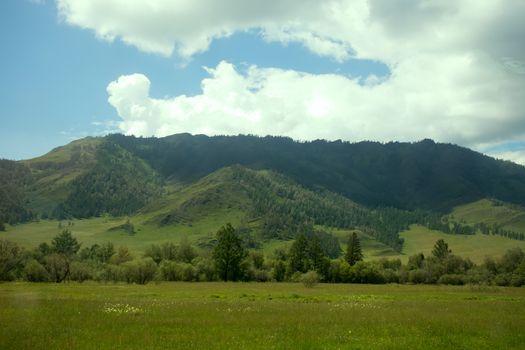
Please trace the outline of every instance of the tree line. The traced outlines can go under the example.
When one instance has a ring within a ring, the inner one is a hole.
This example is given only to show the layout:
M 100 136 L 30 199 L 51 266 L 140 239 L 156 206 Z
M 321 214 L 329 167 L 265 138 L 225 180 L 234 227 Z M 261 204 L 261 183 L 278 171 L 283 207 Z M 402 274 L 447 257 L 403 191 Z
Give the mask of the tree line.
M 307 286 L 318 282 L 341 283 L 373 283 L 486 284 L 506 286 L 520 286 L 525 284 L 525 254 L 518 248 L 509 250 L 499 259 L 488 258 L 478 266 L 469 260 L 453 254 L 444 240 L 437 240 L 431 255 L 426 256 L 422 253 L 411 256 L 405 265 L 398 259 L 382 259 L 365 262 L 358 235 L 354 232 L 348 238 L 344 254 L 334 259 L 329 257 L 318 236 L 307 233 L 300 233 L 288 249 L 278 249 L 266 256 L 260 251 L 247 249 L 239 232 L 229 223 L 218 230 L 214 247 L 208 251 L 199 251 L 184 239 L 178 244 L 170 242 L 150 245 L 139 257 L 124 246 L 116 248 L 111 242 L 82 247 L 68 227 L 64 229 L 49 242 L 42 243 L 35 249 L 27 250 L 8 240 L 0 240 L 0 280 L 25 280 L 33 282 L 57 282 L 93 280 L 103 282 L 122 282 L 144 284 L 154 280 L 165 281 L 286 281 L 290 282 L 303 281 Z

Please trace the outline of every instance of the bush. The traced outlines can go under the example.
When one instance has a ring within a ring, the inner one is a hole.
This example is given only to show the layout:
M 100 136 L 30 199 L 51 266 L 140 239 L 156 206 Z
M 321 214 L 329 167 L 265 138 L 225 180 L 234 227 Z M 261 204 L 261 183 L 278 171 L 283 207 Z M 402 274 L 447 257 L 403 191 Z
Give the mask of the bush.
M 275 281 L 280 282 L 284 280 L 285 278 L 286 270 L 286 266 L 284 262 L 280 260 L 278 260 L 274 265 L 272 272 L 272 276 Z
M 215 270 L 213 261 L 211 259 L 202 257 L 198 257 L 194 259 L 197 277 L 199 281 L 213 281 L 217 280 L 217 278 Z
M 494 279 L 494 283 L 499 286 L 509 286 L 512 276 L 513 275 L 509 274 L 502 273 L 497 275 L 496 275 Z
M 129 283 L 145 284 L 153 280 L 157 271 L 157 266 L 153 259 L 148 257 L 135 261 L 130 261 L 122 264 L 125 280 Z
M 4 239 L 0 239 L 0 280 L 8 281 L 13 280 L 17 277 L 18 273 L 21 269 L 22 265 L 22 249 L 15 243 Z
M 49 274 L 50 278 L 53 282 L 59 283 L 63 281 L 68 277 L 70 269 L 69 262 L 68 258 L 61 254 L 55 254 L 55 253 L 44 257 L 45 267 Z
M 42 264 L 35 260 L 31 258 L 26 264 L 24 268 L 24 276 L 27 281 L 32 282 L 44 282 L 49 281 L 49 275 L 47 271 Z
M 195 281 L 199 279 L 199 275 L 197 269 L 193 265 L 186 263 L 179 263 L 172 261 L 163 260 L 160 265 L 160 273 L 162 280 L 169 281 Z
M 417 270 L 410 270 L 408 274 L 408 282 L 412 283 L 417 284 L 425 283 L 427 279 L 427 273 L 425 270 L 419 269 L 415 269 Z
M 95 278 L 97 281 L 104 282 L 110 282 L 125 281 L 124 270 L 121 266 L 112 264 L 107 264 L 100 270 L 96 272 Z
M 465 284 L 466 279 L 466 275 L 456 274 L 444 274 L 439 278 L 438 282 L 439 284 L 454 285 L 461 285 Z
M 381 271 L 383 278 L 384 282 L 387 283 L 399 283 L 400 281 L 400 279 L 399 272 L 394 270 L 390 268 L 385 268 L 385 269 Z
M 300 280 L 303 284 L 304 286 L 308 288 L 312 288 L 319 283 L 320 279 L 319 275 L 316 271 L 312 270 L 301 275 Z
M 351 281 L 355 283 L 365 283 L 378 284 L 385 283 L 385 280 L 378 267 L 375 263 L 360 261 L 351 267 L 350 271 L 351 275 Z
M 90 266 L 85 263 L 76 261 L 70 264 L 70 279 L 74 281 L 81 282 L 88 280 L 93 279 L 93 272 Z

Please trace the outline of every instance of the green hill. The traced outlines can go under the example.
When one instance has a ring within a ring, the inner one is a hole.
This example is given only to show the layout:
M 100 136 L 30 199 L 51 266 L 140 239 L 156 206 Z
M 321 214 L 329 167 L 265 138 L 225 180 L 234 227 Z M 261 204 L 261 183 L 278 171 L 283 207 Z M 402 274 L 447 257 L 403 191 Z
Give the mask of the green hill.
M 75 229 L 85 242 L 115 240 L 141 251 L 148 242 L 161 242 L 187 236 L 203 249 L 212 246 L 216 230 L 229 221 L 239 229 L 249 246 L 268 250 L 285 245 L 299 233 L 314 234 L 323 239 L 326 246 L 342 245 L 353 230 L 359 233 L 367 257 L 396 256 L 405 257 L 419 249 L 428 250 L 432 240 L 440 235 L 465 243 L 457 250 L 475 254 L 471 247 L 479 247 L 479 254 L 498 254 L 522 238 L 525 232 L 525 168 L 509 162 L 499 161 L 461 147 L 425 140 L 417 143 L 333 142 L 324 141 L 298 142 L 283 137 L 225 136 L 210 137 L 199 135 L 180 134 L 162 138 L 138 138 L 119 135 L 78 140 L 53 150 L 42 157 L 20 162 L 1 160 L 0 165 L 0 221 L 14 223 L 38 219 L 42 221 L 14 226 L 10 225 L 5 236 L 26 244 L 38 243 L 56 234 L 58 222 L 47 218 L 75 222 Z M 135 229 L 125 230 L 128 219 Z M 450 235 L 443 232 L 455 232 L 463 235 Z
M 209 137 L 202 135 L 177 134 L 162 138 L 138 138 L 120 135 L 109 135 L 108 139 L 148 162 L 160 175 L 188 182 L 194 181 L 223 167 L 238 164 L 255 169 L 269 169 L 284 175 L 308 188 L 322 188 L 344 196 L 364 205 L 375 207 L 393 207 L 407 209 L 427 209 L 448 212 L 455 206 L 486 198 L 494 198 L 508 202 L 525 205 L 525 167 L 492 158 L 459 146 L 435 143 L 431 139 L 413 143 L 392 142 L 384 144 L 373 142 L 352 143 L 337 141 L 331 142 L 320 140 L 309 142 L 297 142 L 284 137 L 226 136 Z
M 89 137 L 75 141 L 65 146 L 59 147 L 40 157 L 19 162 L 28 167 L 33 175 L 34 181 L 27 191 L 28 208 L 36 213 L 49 215 L 59 204 L 65 201 L 70 192 L 70 185 L 73 180 L 89 171 L 96 163 L 95 155 L 98 147 L 104 142 L 102 138 L 93 138 Z
M 474 235 L 462 235 L 446 234 L 442 232 L 429 229 L 419 225 L 413 225 L 409 230 L 405 231 L 400 234 L 405 243 L 402 251 L 403 255 L 399 257 L 406 262 L 409 256 L 422 252 L 427 256 L 430 256 L 434 245 L 437 240 L 442 239 L 446 241 L 454 254 L 464 257 L 470 258 L 473 262 L 480 263 L 484 261 L 485 257 L 500 257 L 509 249 L 519 247 L 525 251 L 525 241 L 514 240 L 495 235 L 485 235 L 478 233 Z
M 505 229 L 525 233 L 525 207 L 510 204 L 495 200 L 484 199 L 454 208 L 450 216 L 455 220 L 472 225 L 479 224 L 481 223 L 490 226 L 497 225 Z

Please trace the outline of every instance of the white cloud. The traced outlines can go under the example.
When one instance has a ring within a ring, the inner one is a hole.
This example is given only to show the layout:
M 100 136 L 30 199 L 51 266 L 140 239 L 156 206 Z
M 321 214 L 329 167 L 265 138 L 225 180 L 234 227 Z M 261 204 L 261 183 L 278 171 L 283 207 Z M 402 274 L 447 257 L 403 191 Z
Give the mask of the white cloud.
M 506 160 L 509 160 L 513 162 L 518 164 L 525 165 L 525 149 L 520 149 L 522 150 L 500 151 L 502 152 L 489 153 L 489 155 L 495 158 Z
M 334 0 L 320 1 L 270 0 L 266 1 L 164 0 L 135 1 L 113 0 L 56 0 L 60 15 L 67 23 L 94 31 L 98 37 L 108 40 L 119 39 L 144 51 L 169 56 L 174 53 L 186 58 L 208 49 L 210 42 L 238 31 L 258 29 L 265 40 L 284 43 L 298 42 L 316 54 L 340 61 L 353 57 L 378 60 L 387 64 L 392 72 L 387 80 L 375 76 L 361 77 L 362 85 L 357 80 L 337 75 L 313 75 L 288 70 L 251 68 L 245 73 L 224 62 L 209 71 L 210 77 L 202 81 L 202 94 L 192 97 L 182 96 L 160 99 L 149 97 L 149 79 L 142 75 L 123 76 L 108 86 L 109 100 L 123 120 L 120 127 L 124 132 L 140 135 L 165 135 L 179 131 L 214 134 L 254 133 L 287 135 L 300 139 L 320 138 L 354 140 L 417 140 L 429 136 L 439 141 L 453 142 L 479 149 L 525 138 L 525 55 L 524 36 L 525 2 L 498 0 Z
M 512 97 L 497 93 L 500 88 L 509 89 L 504 80 L 498 82 L 498 74 L 486 73 L 470 56 L 451 57 L 442 67 L 433 57 L 420 58 L 417 62 L 408 61 L 398 66 L 395 75 L 389 80 L 370 85 L 360 85 L 358 80 L 336 75 L 316 75 L 287 70 L 250 67 L 244 74 L 230 63 L 222 62 L 214 69 L 207 68 L 210 77 L 202 81 L 202 93 L 191 97 L 185 96 L 163 99 L 152 98 L 149 94 L 150 82 L 146 76 L 137 74 L 122 77 L 108 85 L 109 101 L 123 120 L 120 127 L 126 133 L 147 136 L 163 136 L 179 132 L 214 134 L 236 134 L 240 133 L 286 135 L 299 139 L 313 139 L 318 138 L 354 140 L 370 139 L 383 141 L 396 140 L 418 140 L 428 136 L 440 141 L 451 141 L 462 144 L 476 145 L 487 140 L 487 134 L 497 133 L 489 141 L 496 143 L 506 138 L 517 138 L 525 136 L 523 129 L 511 127 L 512 122 L 521 122 L 519 111 L 503 112 L 496 106 L 513 104 Z M 497 87 L 477 83 L 473 76 L 497 83 Z

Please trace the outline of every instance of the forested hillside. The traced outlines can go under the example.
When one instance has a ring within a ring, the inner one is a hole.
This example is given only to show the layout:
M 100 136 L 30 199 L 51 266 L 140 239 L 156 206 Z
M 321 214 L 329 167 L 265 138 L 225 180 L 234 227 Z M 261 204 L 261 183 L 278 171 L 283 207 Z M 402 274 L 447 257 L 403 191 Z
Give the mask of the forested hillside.
M 1 188 L 1 221 L 13 223 L 38 218 L 86 218 L 104 215 L 147 217 L 146 223 L 164 227 L 182 224 L 191 225 L 214 213 L 218 225 L 222 216 L 241 218 L 250 224 L 246 226 L 260 239 L 294 239 L 298 233 L 317 232 L 313 227 L 356 229 L 401 252 L 403 241 L 398 235 L 414 223 L 449 234 L 473 234 L 479 231 L 523 240 L 523 230 L 511 230 L 495 225 L 488 227 L 482 222 L 463 221 L 447 215 L 453 207 L 484 198 L 525 205 L 525 167 L 491 158 L 462 147 L 425 140 L 417 143 L 335 142 L 321 141 L 297 142 L 285 137 L 211 136 L 180 134 L 161 138 L 137 138 L 132 136 L 112 135 L 101 138 L 86 138 L 56 149 L 41 157 L 21 162 L 4 161 L 0 164 Z
M 309 142 L 297 142 L 285 137 L 224 136 L 210 137 L 202 135 L 177 134 L 163 138 L 136 138 L 132 136 L 114 135 L 108 136 L 108 140 L 115 142 L 146 161 L 163 176 L 176 178 L 183 181 L 193 181 L 225 166 L 239 164 L 258 169 L 270 169 L 283 174 L 310 188 L 323 188 L 339 194 L 365 205 L 385 207 L 390 206 L 406 209 L 431 209 L 445 212 L 457 205 L 488 197 L 525 205 L 525 167 L 510 162 L 500 161 L 462 147 L 448 144 L 437 144 L 428 139 L 417 143 L 386 143 L 369 142 L 351 143 L 338 141 L 330 142 L 321 140 Z

